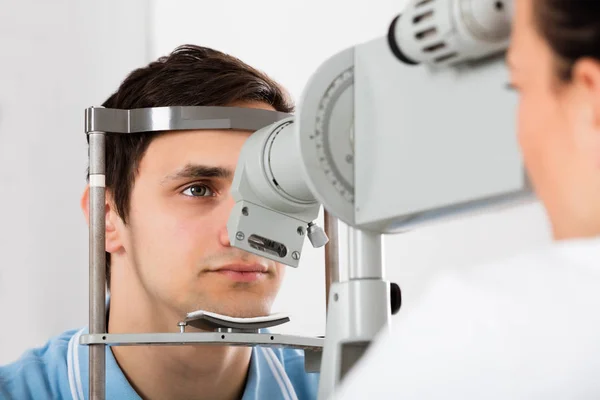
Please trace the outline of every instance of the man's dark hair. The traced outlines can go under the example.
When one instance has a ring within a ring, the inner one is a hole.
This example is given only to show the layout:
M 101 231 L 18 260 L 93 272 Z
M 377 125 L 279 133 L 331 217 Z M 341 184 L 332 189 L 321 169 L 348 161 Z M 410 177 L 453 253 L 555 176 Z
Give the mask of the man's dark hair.
M 600 1 L 596 0 L 535 0 L 534 5 L 534 21 L 538 30 L 548 43 L 556 56 L 556 67 L 557 77 L 564 82 L 570 82 L 572 78 L 573 68 L 577 60 L 588 56 L 600 61 Z
M 293 112 L 293 105 L 284 89 L 266 75 L 232 56 L 209 48 L 192 45 L 185 45 L 177 48 L 170 54 L 130 73 L 117 90 L 101 105 L 107 108 L 128 109 L 176 106 L 228 106 L 242 102 L 260 102 L 270 105 L 277 111 L 288 113 Z M 140 133 L 142 134 L 106 135 L 106 190 L 111 193 L 117 213 L 126 224 L 128 219 L 130 195 L 141 160 L 150 143 L 159 133 Z M 110 282 L 110 254 L 107 252 L 107 282 Z

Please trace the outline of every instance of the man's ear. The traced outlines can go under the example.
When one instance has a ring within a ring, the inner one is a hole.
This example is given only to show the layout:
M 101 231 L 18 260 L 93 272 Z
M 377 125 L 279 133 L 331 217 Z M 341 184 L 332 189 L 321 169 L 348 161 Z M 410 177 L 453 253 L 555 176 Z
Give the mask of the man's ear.
M 112 197 L 108 191 L 106 191 L 105 214 L 105 226 L 106 224 L 105 235 L 106 251 L 110 253 L 118 252 L 123 246 L 121 229 L 122 224 L 119 224 L 120 218 L 113 204 Z M 89 208 L 90 187 L 87 185 L 82 195 L 80 205 L 87 223 L 89 227 L 90 221 Z

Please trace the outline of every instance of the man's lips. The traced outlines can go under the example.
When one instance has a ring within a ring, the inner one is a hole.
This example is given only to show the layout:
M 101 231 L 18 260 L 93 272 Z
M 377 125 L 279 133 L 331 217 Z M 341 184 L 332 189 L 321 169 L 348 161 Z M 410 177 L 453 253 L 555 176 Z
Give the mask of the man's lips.
M 233 265 L 228 265 L 209 271 L 211 272 L 228 278 L 236 281 L 249 282 L 255 281 L 262 278 L 266 277 L 269 269 L 265 266 L 258 264 L 247 265 L 239 264 L 231 264 Z
M 269 270 L 266 266 L 259 264 L 232 264 L 224 266 L 214 269 L 218 272 L 223 271 L 230 271 L 244 273 L 265 273 Z

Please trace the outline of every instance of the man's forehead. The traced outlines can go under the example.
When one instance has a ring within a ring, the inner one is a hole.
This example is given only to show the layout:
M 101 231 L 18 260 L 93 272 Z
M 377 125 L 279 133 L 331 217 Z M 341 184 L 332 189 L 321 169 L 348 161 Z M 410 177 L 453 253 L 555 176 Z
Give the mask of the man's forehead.
M 178 149 L 184 151 L 192 151 L 194 152 L 201 151 L 209 153 L 219 149 L 228 150 L 235 150 L 236 145 L 242 145 L 245 141 L 253 132 L 245 130 L 187 130 L 183 131 L 174 131 L 166 132 L 160 135 L 153 140 L 148 147 L 149 150 L 159 150 Z
M 236 130 L 198 130 L 196 131 L 178 131 L 165 133 L 156 138 L 151 142 L 140 163 L 140 172 L 145 171 L 171 175 L 183 169 L 189 165 L 203 165 L 209 167 L 217 167 L 227 169 L 234 169 L 243 144 L 253 132 Z

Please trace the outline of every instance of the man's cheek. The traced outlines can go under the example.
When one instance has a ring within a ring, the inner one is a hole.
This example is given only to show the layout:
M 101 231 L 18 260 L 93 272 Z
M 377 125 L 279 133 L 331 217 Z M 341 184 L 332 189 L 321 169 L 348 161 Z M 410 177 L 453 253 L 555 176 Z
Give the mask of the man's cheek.
M 282 264 L 278 264 L 276 267 L 278 279 L 280 283 L 285 277 L 287 269 L 287 266 L 286 266 Z

